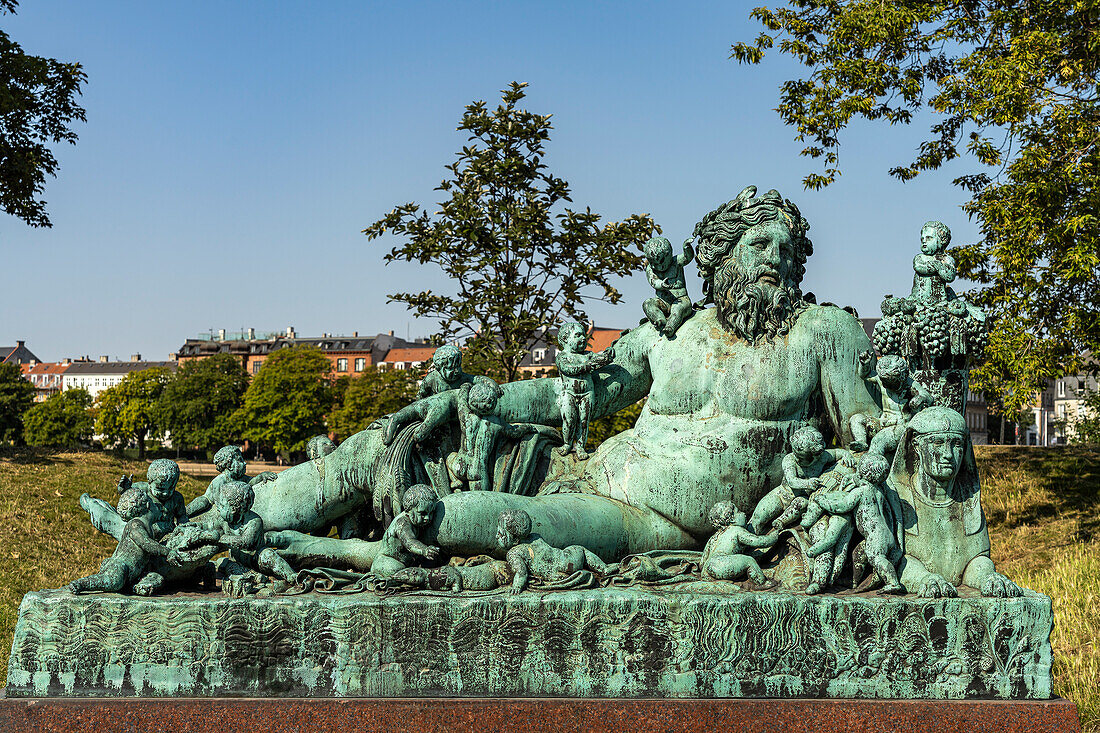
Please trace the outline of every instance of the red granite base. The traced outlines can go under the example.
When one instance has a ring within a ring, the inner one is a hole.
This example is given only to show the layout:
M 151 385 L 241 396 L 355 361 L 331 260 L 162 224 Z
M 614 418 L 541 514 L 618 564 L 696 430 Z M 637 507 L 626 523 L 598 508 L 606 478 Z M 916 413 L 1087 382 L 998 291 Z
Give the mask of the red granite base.
M 401 699 L 111 698 L 0 698 L 0 731 L 16 733 L 72 733 L 118 731 L 149 733 L 229 733 L 235 731 L 262 731 L 272 733 L 411 731 L 418 733 L 455 733 L 459 731 L 622 731 L 626 733 L 673 732 L 709 733 L 732 731 L 813 733 L 871 731 L 904 731 L 908 733 L 997 733 L 1080 732 L 1076 706 L 1068 700 L 1030 701 L 971 700 L 967 701 L 893 700 L 738 699 L 655 700 L 651 699 Z

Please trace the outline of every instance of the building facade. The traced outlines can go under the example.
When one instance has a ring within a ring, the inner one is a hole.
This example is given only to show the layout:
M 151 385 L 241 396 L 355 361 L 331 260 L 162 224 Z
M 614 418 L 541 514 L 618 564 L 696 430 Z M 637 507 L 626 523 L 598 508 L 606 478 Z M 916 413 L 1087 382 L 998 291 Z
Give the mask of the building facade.
M 94 401 L 100 393 L 122 381 L 128 374 L 155 367 L 164 367 L 174 372 L 178 365 L 176 361 L 143 361 L 139 354 L 134 354 L 129 361 L 110 361 L 106 356 L 100 357 L 99 361 L 83 360 L 75 360 L 68 364 L 62 376 L 62 389 L 82 388 L 89 392 Z
M 34 361 L 21 365 L 23 376 L 35 386 L 35 402 L 42 402 L 52 395 L 61 392 L 63 385 L 63 376 L 72 360 L 66 360 L 59 363 L 41 363 Z

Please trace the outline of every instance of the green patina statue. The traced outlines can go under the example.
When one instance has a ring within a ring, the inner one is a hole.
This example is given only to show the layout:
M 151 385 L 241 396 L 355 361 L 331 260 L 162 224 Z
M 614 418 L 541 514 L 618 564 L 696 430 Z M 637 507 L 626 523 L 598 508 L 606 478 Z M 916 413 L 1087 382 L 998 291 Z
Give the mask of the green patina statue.
M 588 336 L 587 329 L 582 323 L 565 323 L 560 327 L 557 337 L 559 348 L 555 361 L 560 377 L 560 402 L 562 429 L 564 444 L 558 450 L 563 457 L 573 451 L 579 460 L 587 460 L 586 444 L 595 389 L 592 374 L 606 365 L 614 358 L 614 348 L 610 347 L 596 355 L 586 351 Z
M 678 329 L 692 315 L 693 305 L 688 295 L 684 267 L 694 259 L 694 252 L 689 241 L 685 243 L 683 253 L 678 256 L 673 254 L 672 246 L 668 239 L 663 237 L 653 237 L 645 243 L 644 252 L 646 259 L 646 274 L 649 284 L 656 290 L 656 296 L 648 299 L 643 304 L 643 313 L 658 332 L 669 338 L 673 337 Z
M 871 342 L 852 310 L 815 302 L 799 289 L 812 248 L 800 209 L 773 190 L 759 196 L 752 185 L 702 218 L 677 258 L 664 237 L 646 243 L 646 275 L 658 294 L 643 304 L 647 320 L 598 355 L 587 352 L 585 326 L 568 322 L 559 328 L 558 376 L 502 384 L 463 373 L 459 348 L 441 346 L 414 402 L 337 445 L 319 441 L 304 464 L 245 483 L 245 461 L 230 448 L 209 491 L 184 511 L 150 473 L 149 507 L 81 498 L 95 526 L 121 539 L 97 580 L 76 580 L 74 590 L 137 590 L 143 576 L 181 561 L 171 578 L 211 576 L 197 564 L 230 549 L 236 574 L 221 572 L 224 589 L 246 587 L 232 579 L 250 571 L 277 609 L 316 608 L 324 631 L 303 617 L 292 674 L 315 680 L 326 653 L 305 639 L 342 638 L 330 694 L 517 694 L 938 696 L 1049 696 L 1049 600 L 1021 589 L 994 569 L 964 413 L 969 369 L 981 356 L 986 336 L 984 314 L 951 291 L 950 230 L 935 221 L 923 226 L 911 295 L 886 298 Z M 637 424 L 586 453 L 587 424 L 645 399 Z M 41 690 L 37 649 L 27 630 L 12 657 L 16 689 Z M 617 655 L 631 629 L 653 622 L 644 646 L 658 656 Z M 695 259 L 703 282 L 703 299 L 692 305 L 683 268 Z M 161 695 L 201 688 L 205 682 L 155 678 Z M 360 655 L 353 639 L 378 618 L 368 657 Z M 580 629 L 571 652 L 557 651 L 564 623 Z M 48 613 L 46 598 L 28 604 L 27 617 Z M 990 668 L 978 662 L 984 653 L 1002 660 Z M 278 605 L 279 593 L 293 593 L 294 605 Z M 373 594 L 374 601 L 343 601 L 357 594 Z M 564 663 L 575 654 L 591 667 Z M 266 689 L 248 676 L 247 691 Z

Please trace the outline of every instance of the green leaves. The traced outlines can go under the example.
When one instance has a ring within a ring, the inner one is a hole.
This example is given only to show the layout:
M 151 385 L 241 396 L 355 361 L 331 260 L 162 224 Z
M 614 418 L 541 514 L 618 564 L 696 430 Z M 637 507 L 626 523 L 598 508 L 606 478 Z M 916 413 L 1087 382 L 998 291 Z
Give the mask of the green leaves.
M 431 291 L 394 293 L 388 299 L 407 304 L 416 316 L 437 319 L 442 340 L 472 339 L 471 348 L 496 363 L 500 377 L 514 381 L 532 335 L 540 328 L 565 320 L 587 320 L 582 306 L 588 299 L 616 303 L 622 298 L 612 281 L 641 267 L 640 245 L 660 230 L 648 215 L 636 214 L 622 222 L 601 224 L 599 214 L 566 207 L 571 201 L 569 183 L 549 173 L 543 161 L 551 127 L 550 117 L 520 109 L 526 84 L 514 82 L 502 92 L 502 102 L 491 112 L 483 100 L 468 105 L 458 129 L 469 132 L 468 142 L 446 169 L 450 176 L 435 189 L 448 195 L 431 215 L 414 203 L 403 204 L 362 231 L 372 240 L 390 233 L 404 240 L 384 257 L 387 262 L 437 263 L 455 289 L 450 294 Z
M 953 180 L 974 196 L 963 209 L 980 223 L 983 240 L 954 249 L 960 275 L 984 286 L 971 298 L 985 309 L 992 321 L 987 363 L 973 374 L 975 387 L 986 391 L 1010 413 L 1019 412 L 1046 380 L 1080 369 L 1083 354 L 1100 350 L 1100 227 L 1097 220 L 1100 123 L 1100 0 L 949 0 L 885 2 L 878 0 L 792 0 L 786 8 L 757 8 L 751 13 L 765 28 L 752 44 L 735 43 L 730 56 L 741 63 L 760 63 L 773 46 L 806 66 L 808 76 L 782 84 L 777 112 L 807 145 L 801 154 L 822 161 L 821 170 L 807 174 L 803 185 L 814 190 L 830 184 L 839 176 L 840 134 L 854 118 L 908 125 L 919 112 L 933 120 L 912 161 L 891 167 L 888 174 L 905 181 L 957 159 L 968 158 L 977 169 Z
M 372 365 L 355 377 L 344 377 L 340 379 L 343 394 L 329 418 L 329 425 L 341 440 L 365 429 L 376 419 L 399 410 L 417 399 L 418 380 L 423 376 L 423 371 L 418 369 L 397 370 L 393 369 L 382 370 Z
M 30 382 L 23 378 L 20 366 L 14 363 L 0 363 L 0 441 L 10 440 L 19 443 L 22 439 L 24 413 L 31 406 L 34 396 L 34 387 Z
M 331 385 L 328 378 L 332 363 L 315 347 L 300 346 L 277 350 L 266 359 L 244 394 L 243 406 L 234 414 L 234 420 L 244 437 L 283 454 L 303 450 L 310 437 L 328 433 L 324 418 L 332 403 Z
M 168 368 L 154 367 L 129 373 L 117 384 L 98 394 L 97 403 L 96 432 L 105 435 L 107 442 L 125 445 L 131 440 L 137 441 L 139 451 L 138 459 L 145 460 L 145 438 L 161 436 L 163 430 L 157 419 L 158 402 L 165 385 L 171 377 Z
M 51 223 L 45 211 L 45 202 L 37 198 L 44 189 L 46 175 L 55 175 L 58 165 L 49 145 L 64 142 L 75 143 L 77 137 L 70 127 L 73 121 L 85 121 L 85 110 L 75 102 L 87 77 L 80 64 L 29 55 L 4 32 L 0 30 L 0 204 L 4 211 L 35 227 L 50 227 Z M 0 5 L 0 12 L 14 12 L 16 1 L 4 0 Z
M 55 393 L 43 402 L 33 405 L 26 413 L 24 419 L 24 436 L 28 445 L 65 448 L 82 446 L 91 443 L 93 431 L 92 398 L 86 390 L 77 388 Z
M 157 414 L 159 425 L 170 433 L 175 444 L 187 447 L 195 447 L 215 450 L 224 445 L 238 442 L 239 432 L 232 418 L 233 414 L 243 403 L 243 397 L 249 382 L 248 375 L 240 358 L 229 354 L 216 354 L 208 358 L 184 362 L 165 387 L 158 401 Z

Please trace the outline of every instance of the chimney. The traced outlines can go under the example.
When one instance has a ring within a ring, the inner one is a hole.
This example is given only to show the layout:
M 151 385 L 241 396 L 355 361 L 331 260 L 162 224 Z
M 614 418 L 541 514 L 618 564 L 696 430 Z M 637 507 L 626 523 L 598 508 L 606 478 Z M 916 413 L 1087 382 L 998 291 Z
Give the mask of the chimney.
M 20 348 L 24 347 L 25 341 L 21 340 L 18 340 L 17 343 L 17 348 Z
M 36 359 L 30 359 L 28 362 L 29 366 L 34 367 L 37 363 Z
M 140 353 L 136 353 L 138 354 L 132 354 L 130 357 L 130 361 L 133 362 L 139 362 L 141 361 L 141 357 Z
M 178 361 L 178 352 L 171 352 L 169 355 L 169 360 L 175 362 L 173 361 Z
M 296 337 L 295 331 L 293 326 L 288 326 L 286 330 L 286 337 L 292 339 Z
M 357 338 L 358 336 L 358 331 L 356 330 L 357 331 L 353 331 L 353 338 Z
M 391 329 L 389 332 L 389 336 L 394 336 L 394 330 Z
M 107 355 L 101 355 L 99 358 L 99 362 L 102 363 L 108 363 L 109 361 L 109 356 Z
M 218 341 L 225 341 L 226 334 L 226 330 L 223 328 L 218 330 Z
M 255 329 L 250 327 L 247 331 L 247 336 L 248 340 L 255 340 Z
M 67 365 L 71 364 L 73 359 L 69 358 L 65 358 L 62 360 L 62 364 Z

